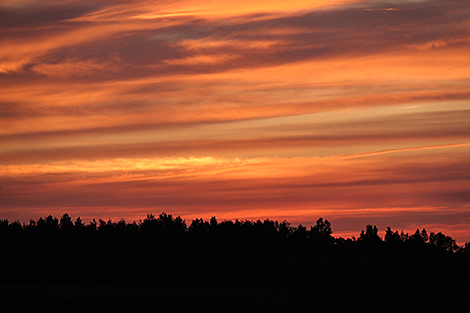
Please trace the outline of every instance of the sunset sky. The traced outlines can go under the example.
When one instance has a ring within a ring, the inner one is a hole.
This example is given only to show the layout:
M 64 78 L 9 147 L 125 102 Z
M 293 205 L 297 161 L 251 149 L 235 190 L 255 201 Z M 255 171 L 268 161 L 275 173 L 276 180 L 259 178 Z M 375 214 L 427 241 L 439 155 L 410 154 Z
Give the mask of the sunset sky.
M 233 1 L 59 0 L 0 0 L 0 218 L 24 222 L 49 215 L 71 214 L 72 218 L 138 221 L 150 213 L 179 215 L 188 222 L 195 218 L 284 220 L 310 227 L 320 216 L 331 221 L 335 236 L 358 236 L 367 223 L 377 225 L 382 237 L 387 226 L 412 233 L 418 227 L 452 236 L 459 244 L 470 241 L 470 5 L 468 0 L 403 0 L 371 1 L 349 0 Z

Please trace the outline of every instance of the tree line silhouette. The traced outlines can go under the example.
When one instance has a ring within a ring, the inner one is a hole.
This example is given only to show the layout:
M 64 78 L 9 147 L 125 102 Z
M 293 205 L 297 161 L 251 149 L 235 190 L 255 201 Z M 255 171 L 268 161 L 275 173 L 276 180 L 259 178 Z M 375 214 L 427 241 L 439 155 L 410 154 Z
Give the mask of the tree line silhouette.
M 395 231 L 388 227 L 382 239 L 376 226 L 367 225 L 357 238 L 334 238 L 330 221 L 319 218 L 310 229 L 302 225 L 292 226 L 286 221 L 280 222 L 267 219 L 263 221 L 219 221 L 213 216 L 208 222 L 197 218 L 188 225 L 179 216 L 163 213 L 157 217 L 151 214 L 139 222 L 93 220 L 86 224 L 78 217 L 74 220 L 66 213 L 59 219 L 52 216 L 22 224 L 17 221 L 0 220 L 0 264 L 3 270 L 0 283 L 28 283 L 161 282 L 209 281 L 220 282 L 253 281 L 292 281 L 401 280 L 468 280 L 470 276 L 468 269 L 470 262 L 470 243 L 458 246 L 453 238 L 440 232 L 427 234 L 426 229 L 418 230 L 413 234 Z

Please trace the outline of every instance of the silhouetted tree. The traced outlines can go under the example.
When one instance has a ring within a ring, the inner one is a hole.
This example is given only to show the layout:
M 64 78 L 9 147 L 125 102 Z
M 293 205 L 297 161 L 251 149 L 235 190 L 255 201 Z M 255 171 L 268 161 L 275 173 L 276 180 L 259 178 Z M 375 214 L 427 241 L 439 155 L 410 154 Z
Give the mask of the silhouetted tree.
M 299 239 L 306 239 L 308 234 L 307 231 L 306 227 L 301 224 L 299 224 L 296 228 L 295 227 L 291 236 L 294 238 Z
M 424 227 L 421 232 L 421 237 L 426 244 L 429 240 L 429 238 L 426 230 L 425 229 Z
M 403 231 L 403 229 L 400 234 L 400 238 L 402 242 L 403 242 L 407 241 L 409 237 L 408 233 L 404 233 Z
M 386 233 L 385 234 L 384 239 L 386 243 L 396 245 L 402 242 L 401 237 L 398 232 L 398 231 L 393 232 L 391 228 L 392 227 L 387 227 Z
M 375 225 L 373 226 L 369 224 L 367 225 L 366 226 L 366 231 L 362 230 L 360 236 L 358 240 L 361 241 L 369 243 L 375 242 L 374 243 L 382 241 L 379 235 L 378 234 L 378 229 Z
M 97 229 L 97 221 L 96 223 L 95 219 L 92 219 L 86 226 L 87 231 L 91 233 L 95 232 Z
M 85 227 L 85 225 L 80 217 L 77 217 L 74 223 L 74 227 L 73 227 L 75 231 L 80 232 L 80 233 L 84 231 Z
M 38 220 L 37 225 L 38 228 L 42 234 L 48 235 L 52 235 L 56 233 L 59 228 L 59 220 L 53 216 L 49 215 L 44 220 L 42 217 Z
M 430 245 L 435 247 L 440 250 L 448 251 L 450 252 L 457 249 L 458 248 L 453 238 L 449 236 L 447 236 L 440 232 L 436 233 L 431 232 L 429 239 Z
M 279 223 L 277 227 L 279 232 L 281 236 L 281 237 L 285 238 L 290 236 L 291 235 L 293 230 L 291 226 L 290 227 L 290 223 L 284 220 L 283 222 Z
M 71 217 L 66 213 L 61 217 L 59 227 L 61 231 L 65 233 L 69 233 L 73 231 L 73 225 L 74 227 Z
M 470 254 L 470 242 L 466 242 L 462 247 L 459 247 L 457 251 L 460 253 Z
M 425 246 L 425 244 L 428 240 L 427 233 L 425 229 L 423 227 L 422 233 L 418 228 L 415 233 L 407 238 L 406 242 L 414 246 L 414 248 L 423 247 Z
M 321 238 L 329 237 L 331 236 L 333 232 L 331 227 L 331 223 L 327 220 L 323 220 L 323 218 L 319 218 L 316 222 L 316 226 L 311 227 L 311 234 L 315 237 L 323 237 Z

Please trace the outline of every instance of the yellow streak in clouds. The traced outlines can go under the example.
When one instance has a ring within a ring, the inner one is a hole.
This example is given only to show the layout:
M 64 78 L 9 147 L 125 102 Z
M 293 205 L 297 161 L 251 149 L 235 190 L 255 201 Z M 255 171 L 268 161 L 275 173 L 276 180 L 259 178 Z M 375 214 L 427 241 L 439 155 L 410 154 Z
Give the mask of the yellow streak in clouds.
M 16 165 L 4 166 L 0 166 L 0 175 L 40 174 L 55 173 L 86 172 L 93 173 L 112 172 L 116 171 L 120 172 L 137 171 L 171 171 L 175 170 L 189 172 L 204 169 L 213 169 L 241 166 L 248 164 L 262 163 L 264 159 L 249 159 L 243 160 L 238 158 L 232 159 L 226 159 L 214 157 L 191 157 L 187 158 L 181 157 L 177 158 L 123 158 L 99 160 L 88 161 L 82 160 L 75 160 L 56 162 L 49 164 Z
M 372 156 L 391 153 L 395 153 L 409 151 L 419 150 L 440 149 L 456 147 L 470 146 L 470 143 L 460 143 L 458 144 L 449 144 L 434 146 L 417 147 L 413 148 L 405 148 L 386 150 L 360 153 L 353 155 L 344 156 L 344 158 L 356 158 Z

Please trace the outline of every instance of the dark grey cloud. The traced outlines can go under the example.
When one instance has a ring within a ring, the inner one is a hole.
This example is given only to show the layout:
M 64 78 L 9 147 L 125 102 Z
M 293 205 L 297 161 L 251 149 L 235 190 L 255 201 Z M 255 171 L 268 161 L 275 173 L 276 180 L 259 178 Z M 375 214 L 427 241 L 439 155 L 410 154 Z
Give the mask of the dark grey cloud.
M 470 9 L 464 7 L 461 1 L 428 1 L 430 2 L 378 3 L 372 2 L 369 8 L 362 3 L 330 10 L 316 10 L 312 12 L 289 14 L 280 17 L 276 15 L 266 15 L 263 19 L 253 18 L 228 18 L 221 20 L 206 20 L 189 17 L 177 17 L 178 24 L 165 27 L 160 24 L 152 30 L 153 21 L 142 21 L 151 29 L 123 31 L 117 35 L 95 41 L 78 44 L 72 47 L 59 48 L 36 60 L 35 64 L 55 64 L 68 59 L 87 60 L 91 58 L 109 58 L 110 53 L 118 55 L 123 60 L 118 73 L 99 72 L 85 78 L 87 80 L 110 80 L 125 77 L 129 79 L 153 75 L 220 72 L 236 68 L 267 66 L 295 62 L 308 59 L 353 55 L 365 55 L 409 48 L 410 45 L 422 45 L 432 41 L 440 40 L 447 41 L 449 45 L 470 45 L 469 41 L 461 40 L 470 37 L 470 31 L 466 24 L 470 17 Z M 24 18 L 26 25 L 37 25 L 84 15 L 97 8 L 88 4 L 79 7 L 74 3 L 61 6 L 50 7 L 46 6 L 28 13 L 23 12 L 23 18 L 4 10 L 4 24 L 13 21 L 20 26 Z M 241 41 L 278 40 L 279 43 L 268 50 L 252 46 L 248 48 L 244 46 L 223 45 L 195 51 L 186 50 L 176 44 L 186 39 L 202 40 L 236 40 Z M 207 53 L 213 55 L 233 55 L 237 59 L 215 64 L 202 64 L 181 65 L 164 63 L 169 59 L 179 59 L 195 56 L 201 53 Z M 376 9 L 392 7 L 398 9 L 393 11 L 375 10 L 367 11 L 366 8 Z M 72 24 L 67 27 L 84 27 L 83 23 Z M 8 35 L 10 26 L 6 24 L 4 34 Z M 51 33 L 64 30 L 45 30 Z M 33 64 L 28 64 L 25 68 L 32 68 Z M 297 31 L 282 32 L 286 29 Z M 148 67 L 158 65 L 158 69 Z M 20 36 L 32 36 L 26 33 Z
M 19 30 L 27 28 L 33 28 L 49 25 L 53 25 L 63 21 L 83 16 L 104 7 L 99 1 L 94 3 L 85 1 L 81 2 L 56 2 L 38 1 L 35 3 L 31 3 L 23 6 L 13 7 L 0 7 L 0 27 L 7 31 Z

